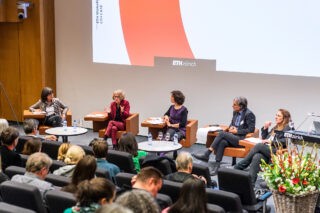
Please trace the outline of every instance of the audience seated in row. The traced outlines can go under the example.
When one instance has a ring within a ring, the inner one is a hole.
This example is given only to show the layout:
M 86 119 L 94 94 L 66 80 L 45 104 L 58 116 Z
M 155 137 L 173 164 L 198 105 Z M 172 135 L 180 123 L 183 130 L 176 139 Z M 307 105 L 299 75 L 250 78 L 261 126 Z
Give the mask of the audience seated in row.
M 17 182 L 29 184 L 37 187 L 40 191 L 43 196 L 48 190 L 50 190 L 55 189 L 51 183 L 44 181 L 49 171 L 49 169 L 52 163 L 52 159 L 46 154 L 44 153 L 38 152 L 29 156 L 29 157 L 26 164 L 26 173 L 23 175 L 14 175 L 11 180 Z
M 64 162 L 68 165 L 61 167 L 53 172 L 53 174 L 67 177 L 71 177 L 74 171 L 76 164 L 85 156 L 85 152 L 84 151 L 80 146 L 76 145 L 72 145 L 68 150 L 66 154 L 66 159 L 65 157 Z
M 2 144 L 1 149 L 1 153 L 2 171 L 4 171 L 9 166 L 13 165 L 22 167 L 22 161 L 20 155 L 14 151 L 16 146 L 18 142 L 19 132 L 16 128 L 12 127 L 7 127 L 9 128 L 4 129 L 1 134 L 1 140 Z
M 137 172 L 139 172 L 141 167 L 139 160 L 141 158 L 146 156 L 147 154 L 147 152 L 140 150 L 138 150 L 138 145 L 135 137 L 132 133 L 128 132 L 129 133 L 124 133 L 119 140 L 119 151 L 121 151 L 126 152 L 132 154 L 132 157 L 135 168 Z
M 89 144 L 92 144 L 92 148 L 94 153 L 94 155 L 96 158 L 96 163 L 98 168 L 104 169 L 108 171 L 111 178 L 114 179 L 116 174 L 117 174 L 120 172 L 120 168 L 116 165 L 107 161 L 108 149 L 108 145 L 106 141 L 101 139 L 95 139 Z
M 71 183 L 61 189 L 63 191 L 74 193 L 77 191 L 78 185 L 81 181 L 88 180 L 90 180 L 95 177 L 96 168 L 97 168 L 96 160 L 93 156 L 89 155 L 85 155 L 76 165 L 74 171 L 71 178 Z
M 78 190 L 76 191 L 75 196 L 77 201 L 77 205 L 73 207 L 69 208 L 64 211 L 64 213 L 87 212 L 94 212 L 102 205 L 108 203 L 112 203 L 115 197 L 116 192 L 116 188 L 114 184 L 110 181 L 104 178 L 94 178 L 90 180 L 85 180 L 78 184 Z

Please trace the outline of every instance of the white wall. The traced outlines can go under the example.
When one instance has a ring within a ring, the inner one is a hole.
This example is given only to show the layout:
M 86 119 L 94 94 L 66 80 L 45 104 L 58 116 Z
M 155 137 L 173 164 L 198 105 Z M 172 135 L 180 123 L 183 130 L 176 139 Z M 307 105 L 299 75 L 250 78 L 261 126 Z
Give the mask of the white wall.
M 319 108 L 320 104 L 319 96 L 320 86 L 320 78 L 283 76 L 275 75 L 252 74 L 228 72 L 216 72 L 213 67 L 209 68 L 198 67 L 195 71 L 177 71 L 157 69 L 150 69 L 143 67 L 135 67 L 98 64 L 92 64 L 91 5 L 91 0 L 55 0 L 56 53 L 57 67 L 57 93 L 59 98 L 71 107 L 75 119 L 79 119 L 93 110 L 101 110 L 110 103 L 113 90 L 120 88 L 126 91 L 127 97 L 131 104 L 131 112 L 140 112 L 140 121 L 152 116 L 160 116 L 166 111 L 170 104 L 170 90 L 181 89 L 187 95 L 185 104 L 189 110 L 189 118 L 198 119 L 200 126 L 210 123 L 220 123 L 229 124 L 232 113 L 232 98 L 241 95 L 247 97 L 250 109 L 256 114 L 258 128 L 262 125 L 265 120 L 274 120 L 274 116 L 278 108 L 287 108 L 291 113 L 294 121 L 297 125 L 304 119 L 308 112 L 320 112 Z M 140 127 L 140 134 L 146 134 L 146 130 Z M 91 123 L 85 123 L 89 128 Z

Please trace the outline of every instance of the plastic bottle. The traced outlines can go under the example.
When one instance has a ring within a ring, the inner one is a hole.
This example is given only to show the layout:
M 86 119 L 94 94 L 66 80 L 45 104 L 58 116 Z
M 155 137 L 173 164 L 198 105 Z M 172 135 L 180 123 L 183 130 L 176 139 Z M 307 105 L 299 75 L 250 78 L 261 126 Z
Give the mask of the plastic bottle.
M 63 127 L 64 131 L 67 131 L 67 121 L 65 119 L 63 122 Z
M 74 120 L 73 123 L 73 131 L 76 132 L 77 130 L 77 120 Z
M 148 145 L 152 145 L 152 135 L 149 131 L 148 136 Z
M 176 132 L 173 137 L 174 146 L 175 145 L 179 144 L 178 143 L 178 135 Z

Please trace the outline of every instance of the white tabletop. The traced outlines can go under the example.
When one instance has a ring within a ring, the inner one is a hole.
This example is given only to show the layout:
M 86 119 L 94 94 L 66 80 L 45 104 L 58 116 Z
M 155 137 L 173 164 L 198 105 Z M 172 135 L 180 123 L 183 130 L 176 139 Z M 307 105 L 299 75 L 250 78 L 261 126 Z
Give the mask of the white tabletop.
M 75 127 L 54 127 L 46 130 L 45 131 L 47 134 L 61 136 L 74 136 L 84 134 L 88 131 L 86 128 L 79 127 L 73 128 Z
M 153 140 L 150 145 L 148 141 L 146 141 L 138 143 L 138 149 L 141 150 L 148 152 L 169 152 L 178 150 L 182 148 L 182 145 L 178 143 L 179 144 L 173 145 L 175 144 L 171 141 L 159 141 Z

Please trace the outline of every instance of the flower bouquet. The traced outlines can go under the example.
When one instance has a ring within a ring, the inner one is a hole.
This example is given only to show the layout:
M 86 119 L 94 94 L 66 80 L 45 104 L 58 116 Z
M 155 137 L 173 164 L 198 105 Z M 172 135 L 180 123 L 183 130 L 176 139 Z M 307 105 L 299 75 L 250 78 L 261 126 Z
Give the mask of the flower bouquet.
M 310 152 L 305 153 L 306 147 L 303 143 L 300 152 L 296 147 L 290 148 L 286 151 L 281 151 L 271 155 L 271 163 L 269 164 L 262 159 L 261 168 L 262 172 L 260 173 L 268 186 L 273 192 L 276 209 L 280 212 L 295 212 L 293 211 L 287 211 L 291 208 L 297 208 L 296 204 L 301 206 L 300 210 L 294 210 L 297 212 L 301 211 L 301 207 L 305 213 L 306 211 L 307 205 L 297 198 L 305 197 L 304 198 L 312 196 L 312 198 L 306 198 L 312 202 L 311 212 L 314 211 L 316 201 L 319 191 L 318 191 L 320 184 L 320 172 L 319 161 L 317 155 L 317 150 L 314 145 Z M 289 202 L 287 205 L 282 208 L 278 206 L 279 202 Z M 284 201 L 284 196 L 276 198 L 276 196 L 286 195 L 288 200 Z

